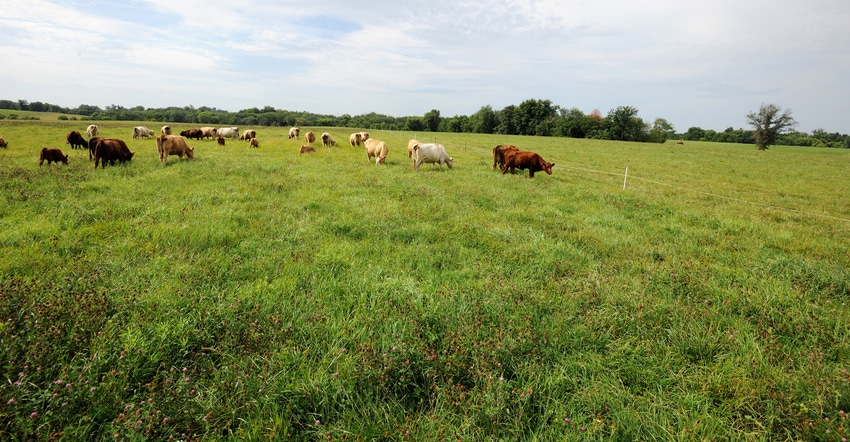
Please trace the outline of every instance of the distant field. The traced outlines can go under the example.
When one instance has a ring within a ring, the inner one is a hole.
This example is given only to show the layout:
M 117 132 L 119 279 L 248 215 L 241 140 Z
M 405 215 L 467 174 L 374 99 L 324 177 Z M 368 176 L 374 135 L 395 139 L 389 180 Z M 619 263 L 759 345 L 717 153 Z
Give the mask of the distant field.
M 256 127 L 260 149 L 250 149 L 243 141 L 191 141 L 196 159 L 159 163 L 153 139 L 131 140 L 133 122 L 97 122 L 105 136 L 123 138 L 136 155 L 130 164 L 95 170 L 85 151 L 69 149 L 64 137 L 71 128 L 84 132 L 87 121 L 0 121 L 0 134 L 10 145 L 0 151 L 0 397 L 0 440 L 137 440 L 219 440 L 843 440 L 850 410 L 850 192 L 850 153 L 845 150 L 700 143 L 644 144 L 558 138 L 432 133 L 415 134 L 420 140 L 442 142 L 455 159 L 455 168 L 413 170 L 405 150 L 410 133 L 369 131 L 391 147 L 386 166 L 367 162 L 364 150 L 348 146 L 349 128 L 301 128 L 333 134 L 338 146 L 299 156 L 301 141 L 287 139 L 287 128 Z M 556 163 L 553 173 L 502 175 L 492 169 L 492 147 L 511 143 Z M 42 146 L 58 147 L 71 157 L 68 165 L 37 165 Z M 197 126 L 172 124 L 175 132 Z M 142 123 L 159 132 L 160 123 Z
M 61 116 L 69 118 L 74 118 L 78 120 L 83 120 L 89 118 L 85 116 L 70 114 L 46 112 L 23 111 L 4 109 L 0 109 L 0 116 L 8 119 L 10 115 L 14 115 L 21 119 L 34 119 L 42 121 L 55 121 Z M 1 122 L 8 122 L 4 118 Z

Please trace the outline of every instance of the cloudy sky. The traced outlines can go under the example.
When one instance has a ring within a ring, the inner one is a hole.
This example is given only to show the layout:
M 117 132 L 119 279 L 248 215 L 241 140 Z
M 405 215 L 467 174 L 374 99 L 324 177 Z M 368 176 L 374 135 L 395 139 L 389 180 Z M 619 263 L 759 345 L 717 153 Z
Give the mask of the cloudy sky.
M 435 108 L 444 116 L 471 115 L 487 104 L 496 110 L 530 99 L 548 99 L 558 106 L 604 113 L 620 105 L 634 106 L 645 121 L 665 118 L 681 132 L 692 126 L 718 130 L 747 127 L 744 115 L 767 102 L 791 109 L 801 131 L 850 132 L 850 3 L 845 0 L 409 0 L 314 0 L 297 2 L 285 0 L 0 0 L 0 99 L 40 101 L 73 108 L 81 104 L 157 107 L 208 106 L 231 111 L 263 106 L 336 115 L 374 112 L 396 116 L 421 115 Z

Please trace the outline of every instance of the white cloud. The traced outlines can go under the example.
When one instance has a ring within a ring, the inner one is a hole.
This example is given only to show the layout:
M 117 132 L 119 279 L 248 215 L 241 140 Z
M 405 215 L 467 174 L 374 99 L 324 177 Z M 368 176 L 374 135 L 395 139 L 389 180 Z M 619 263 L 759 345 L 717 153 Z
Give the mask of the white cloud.
M 0 53 L 3 60 L 28 60 L 6 71 L 0 98 L 38 100 L 71 106 L 81 103 L 131 105 L 143 96 L 145 106 L 205 105 L 234 110 L 264 105 L 334 114 L 372 112 L 415 116 L 436 107 L 445 115 L 469 114 L 488 104 L 497 109 L 530 98 L 549 99 L 561 106 L 606 110 L 619 105 L 635 105 L 645 119 L 664 117 L 683 129 L 692 125 L 718 129 L 745 124 L 742 115 L 766 101 L 792 108 L 802 127 L 821 127 L 850 132 L 840 115 L 850 110 L 844 101 L 850 82 L 843 74 L 850 63 L 850 33 L 844 25 L 850 17 L 850 4 L 825 0 L 763 2 L 643 0 L 467 0 L 359 1 L 319 0 L 308 2 L 260 0 L 204 1 L 138 0 L 119 3 L 98 1 L 0 0 L 0 25 L 4 30 Z M 41 96 L 46 89 L 56 96 Z

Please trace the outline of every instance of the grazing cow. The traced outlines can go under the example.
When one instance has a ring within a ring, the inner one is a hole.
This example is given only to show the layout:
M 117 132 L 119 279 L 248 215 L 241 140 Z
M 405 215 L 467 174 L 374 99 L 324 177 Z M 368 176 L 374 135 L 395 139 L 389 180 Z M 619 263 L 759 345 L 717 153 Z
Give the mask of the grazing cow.
M 451 169 L 453 166 L 453 158 L 448 155 L 444 146 L 440 144 L 430 143 L 422 143 L 414 145 L 413 150 L 414 169 L 417 171 L 422 163 L 431 163 L 432 169 L 434 163 L 439 163 L 441 170 L 444 163 Z
M 63 154 L 61 150 L 57 148 L 44 147 L 40 153 L 40 160 L 39 165 L 42 166 L 45 159 L 48 163 L 49 166 L 53 162 L 68 164 L 68 156 Z
M 227 138 L 238 139 L 239 137 L 238 127 L 226 127 L 217 129 L 217 136 L 223 137 Z
M 300 148 L 299 154 L 307 153 L 316 152 L 315 148 L 314 148 L 311 146 L 302 145 Z
M 154 131 L 144 126 L 137 126 L 133 128 L 133 133 L 132 138 L 134 139 L 143 138 L 147 138 L 155 135 Z
M 255 138 L 256 138 L 256 130 L 250 129 L 248 129 L 243 132 L 239 139 L 242 140 L 250 141 L 250 139 Z
M 203 138 L 203 132 L 199 129 L 189 129 L 180 132 L 180 136 L 182 136 L 186 138 L 199 140 Z
M 66 136 L 67 143 L 71 146 L 72 150 L 77 148 L 84 149 L 88 146 L 88 143 L 77 130 L 71 130 Z
M 219 146 L 225 146 L 225 140 L 222 136 L 218 136 L 217 138 L 217 142 Z
M 418 144 L 420 144 L 420 142 L 416 140 L 412 139 L 410 139 L 408 145 L 408 150 L 409 158 L 412 158 L 413 152 L 413 147 Z
M 88 142 L 89 157 L 90 161 L 94 158 L 95 150 L 97 143 L 101 138 L 97 137 L 92 137 Z
M 97 137 L 99 134 L 99 127 L 93 124 L 87 127 L 86 132 L 86 133 L 89 138 L 93 137 Z
M 259 141 L 255 138 L 251 138 L 249 142 L 249 147 L 254 147 L 259 148 Z
M 375 139 L 369 139 L 364 142 L 367 156 L 367 160 L 371 161 L 371 157 L 375 157 L 376 165 L 385 163 L 388 150 L 387 144 L 385 142 Z
M 8 146 L 8 145 L 4 138 L 0 137 L 0 148 L 7 148 Z
M 361 145 L 362 141 L 360 133 L 352 133 L 349 138 L 350 144 L 352 147 Z
M 327 147 L 331 146 L 336 145 L 336 143 L 329 133 L 325 132 L 321 136 L 323 146 Z
M 315 133 L 312 131 L 308 131 L 305 135 L 305 141 L 310 144 L 312 145 L 315 142 L 316 138 Z
M 288 138 L 290 139 L 295 138 L 297 139 L 300 135 L 300 128 L 298 127 L 291 127 L 289 131 Z
M 123 163 L 131 160 L 135 153 L 130 151 L 126 144 L 123 140 L 111 138 L 96 138 L 94 151 L 95 169 L 100 162 L 102 168 L 106 168 L 107 162 L 114 165 L 116 161 Z M 92 140 L 89 141 L 91 146 Z
M 161 135 L 156 139 L 157 147 L 160 157 L 161 162 L 165 165 L 169 155 L 177 155 L 181 161 L 185 154 L 189 159 L 193 159 L 194 148 L 188 146 L 186 142 L 182 137 L 178 136 Z
M 534 173 L 538 171 L 544 171 L 551 176 L 552 168 L 555 164 L 546 162 L 541 156 L 533 152 L 513 151 L 509 151 L 505 153 L 505 162 L 502 166 L 502 175 L 509 169 L 513 175 L 515 167 L 521 170 L 528 169 L 530 174 L 530 178 L 534 178 Z
M 161 127 L 161 133 L 167 135 L 171 135 L 172 133 L 172 129 L 170 126 L 166 125 Z
M 683 144 L 683 139 L 679 139 L 676 144 L 679 145 L 683 145 L 684 143 Z
M 215 127 L 201 127 L 200 129 L 202 133 L 202 138 L 206 139 L 208 136 L 211 140 L 217 137 L 217 131 Z
M 350 135 L 349 141 L 351 146 L 358 146 L 365 142 L 365 141 L 369 139 L 369 134 L 365 132 L 357 132 Z
M 512 145 L 497 145 L 493 150 L 493 155 L 494 159 L 493 168 L 495 169 L 497 165 L 501 168 L 504 163 L 505 153 L 511 151 L 516 152 L 520 150 L 517 147 Z

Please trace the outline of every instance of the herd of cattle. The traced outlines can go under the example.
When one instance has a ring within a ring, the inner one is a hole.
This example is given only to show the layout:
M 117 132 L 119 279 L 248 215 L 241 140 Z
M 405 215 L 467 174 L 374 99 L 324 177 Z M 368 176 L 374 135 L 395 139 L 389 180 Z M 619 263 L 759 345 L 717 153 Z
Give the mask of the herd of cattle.
M 247 129 L 240 134 L 237 127 L 187 129 L 181 132 L 179 136 L 173 135 L 171 127 L 166 125 L 161 128 L 161 134 L 157 137 L 154 131 L 142 126 L 133 127 L 132 139 L 155 137 L 160 161 L 165 164 L 169 156 L 174 155 L 181 159 L 185 156 L 190 159 L 194 158 L 194 148 L 189 146 L 184 139 L 216 139 L 219 145 L 225 145 L 225 138 L 237 139 L 248 141 L 250 147 L 259 147 L 255 129 Z M 89 160 L 94 160 L 95 168 L 109 164 L 129 162 L 135 155 L 123 140 L 115 138 L 101 138 L 98 126 L 92 124 L 86 128 L 87 141 L 80 132 L 73 130 L 66 135 L 66 142 L 73 149 L 89 149 Z M 551 175 L 554 163 L 547 163 L 538 153 L 521 151 L 514 145 L 498 145 L 493 150 L 493 169 L 499 166 L 503 175 L 509 170 L 513 174 L 515 169 L 529 170 L 529 176 L 533 179 L 535 172 L 543 171 Z M 434 143 L 424 143 L 411 139 L 408 144 L 408 157 L 412 160 L 414 169 L 418 171 L 422 163 L 438 164 L 441 168 L 444 163 L 451 169 L 454 162 L 443 145 Z M 371 138 L 367 132 L 357 132 L 350 135 L 349 142 L 352 147 L 364 145 L 368 161 L 375 159 L 376 165 L 385 164 L 389 149 L 386 142 Z M 40 165 L 47 161 L 49 166 L 54 162 L 67 164 L 69 158 L 60 149 L 45 147 L 40 152 Z M 316 140 L 314 131 L 308 131 L 303 138 L 310 145 L 302 145 L 299 150 L 299 154 L 316 152 L 312 145 Z M 320 138 L 324 147 L 334 146 L 337 142 L 326 131 Z M 289 130 L 289 139 L 300 137 L 300 128 L 294 127 Z M 0 136 L 0 147 L 6 148 L 9 144 Z

